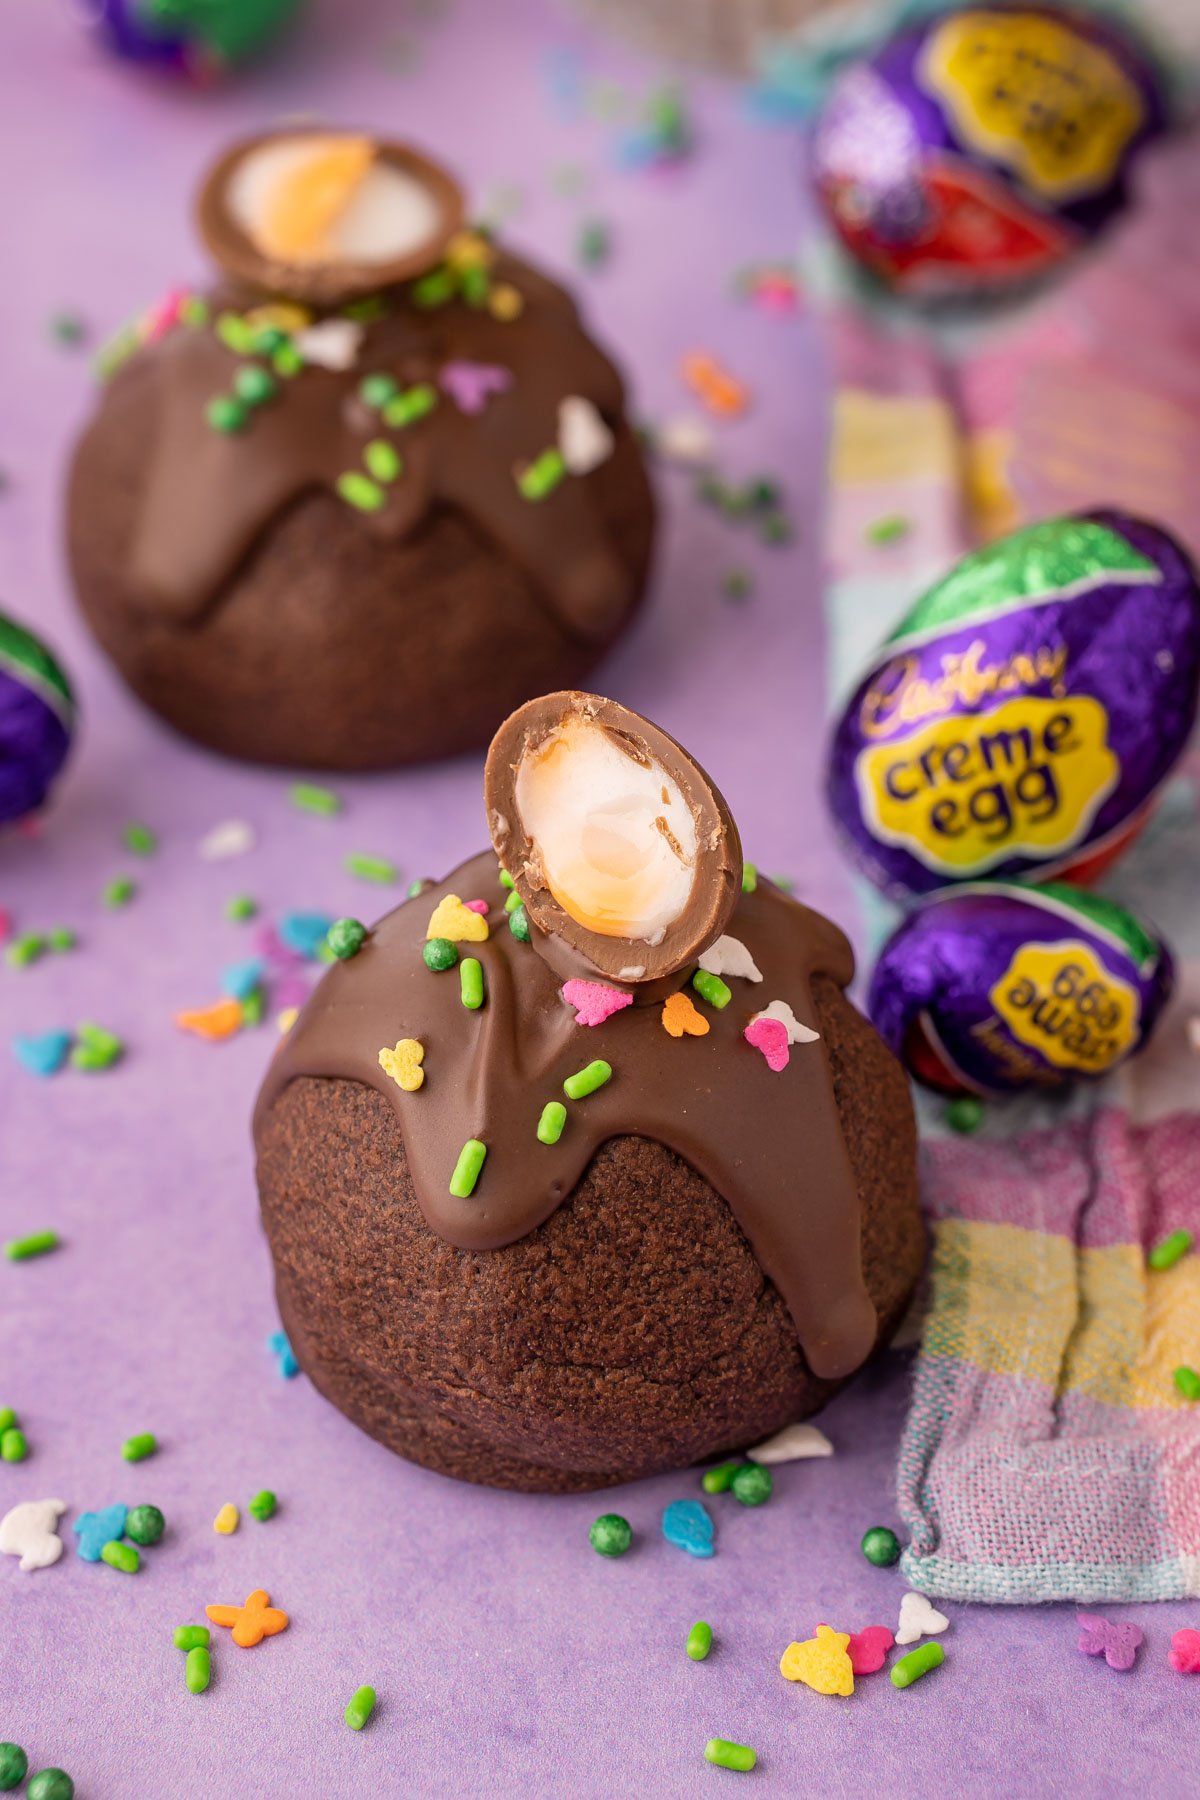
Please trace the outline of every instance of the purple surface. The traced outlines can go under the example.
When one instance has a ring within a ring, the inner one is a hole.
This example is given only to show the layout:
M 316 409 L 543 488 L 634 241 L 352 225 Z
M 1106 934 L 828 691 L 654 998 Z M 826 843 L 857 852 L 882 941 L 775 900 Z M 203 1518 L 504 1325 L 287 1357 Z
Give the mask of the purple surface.
M 52 1494 L 70 1503 L 62 1563 L 31 1575 L 0 1558 L 0 1734 L 74 1773 L 79 1800 L 248 1794 L 690 1795 L 746 1780 L 761 1795 L 1179 1794 L 1193 1781 L 1199 1687 L 1167 1668 L 1168 1638 L 1196 1609 L 1133 1608 L 1149 1639 L 1134 1673 L 1120 1676 L 1077 1655 L 1072 1613 L 953 1609 L 945 1667 L 904 1695 L 875 1675 L 848 1702 L 821 1698 L 779 1679 L 778 1656 L 817 1622 L 894 1625 L 902 1582 L 859 1556 L 861 1530 L 894 1519 L 891 1468 L 907 1390 L 903 1357 L 872 1371 L 823 1420 L 839 1454 L 781 1472 L 775 1500 L 757 1512 L 716 1500 L 718 1555 L 703 1565 L 662 1543 L 657 1521 L 668 1500 L 698 1492 L 692 1474 L 586 1498 L 536 1500 L 463 1487 L 406 1466 L 358 1434 L 301 1380 L 281 1382 L 263 1345 L 276 1322 L 252 1184 L 246 1119 L 272 1028 L 212 1047 L 176 1032 L 171 1014 L 215 998 L 218 970 L 248 952 L 253 930 L 224 920 L 223 900 L 248 890 L 265 909 L 383 910 L 387 898 L 340 872 L 345 850 L 395 855 L 408 877 L 447 869 L 483 842 L 477 763 L 403 777 L 339 782 L 347 811 L 333 822 L 294 813 L 282 778 L 225 765 L 172 738 L 125 696 L 72 617 L 58 546 L 58 484 L 68 440 L 91 401 L 82 357 L 48 341 L 47 315 L 71 307 L 104 333 L 179 277 L 203 273 L 182 199 L 210 154 L 231 133 L 300 109 L 422 136 L 476 185 L 515 178 L 530 201 L 510 235 L 564 270 L 581 213 L 615 221 L 613 265 L 586 283 L 590 315 L 628 363 L 640 406 L 652 416 L 691 410 L 674 374 L 680 352 L 696 346 L 721 354 L 759 396 L 745 423 L 723 430 L 730 470 L 782 472 L 802 527 L 796 548 L 768 553 L 686 499 L 685 477 L 664 478 L 665 539 L 653 607 L 600 683 L 684 738 L 721 783 L 761 864 L 794 873 L 806 898 L 846 917 L 849 895 L 817 798 L 825 700 L 816 554 L 824 385 L 813 330 L 739 307 L 727 292 L 734 266 L 786 254 L 800 225 L 792 144 L 740 125 L 733 93 L 696 84 L 702 144 L 692 165 L 667 178 L 611 170 L 608 127 L 558 120 L 544 95 L 541 58 L 569 29 L 536 0 L 474 6 L 431 26 L 419 12 L 326 0 L 253 83 L 208 96 L 148 85 L 90 54 L 59 6 L 8 6 L 0 23 L 0 205 L 10 252 L 1 312 L 0 599 L 60 648 L 84 703 L 82 743 L 38 840 L 0 839 L 0 899 L 19 929 L 75 924 L 82 946 L 19 974 L 0 967 L 0 1038 L 95 1018 L 128 1039 L 128 1061 L 107 1075 L 24 1076 L 0 1041 L 0 1236 L 54 1224 L 66 1247 L 37 1263 L 0 1266 L 0 1402 L 18 1408 L 34 1452 L 25 1465 L 0 1465 L 0 1507 Z M 209 1694 L 190 1698 L 170 1630 L 258 1586 L 292 1614 L 290 1631 L 246 1653 L 218 1633 Z M 71 1518 L 117 1499 L 161 1505 L 169 1533 L 133 1579 L 75 1557 Z M 238 862 L 202 863 L 196 841 L 231 816 L 255 823 L 259 848 Z M 638 1541 L 624 1560 L 605 1562 L 586 1547 L 588 1522 L 612 1507 L 631 1518 Z M 281 1496 L 277 1518 L 216 1537 L 213 1515 L 267 1485 Z M 760 1769 L 746 1779 L 706 1767 L 701 1748 L 714 1732 L 755 1745 Z M 560 162 L 584 163 L 594 186 L 583 208 L 553 196 L 548 173 Z M 719 597 L 718 571 L 744 560 L 761 571 L 757 595 L 737 609 Z M 377 1718 L 358 1736 L 340 1721 L 347 1698 L 365 1680 L 380 1691 Z M 160 854 L 141 864 L 118 844 L 131 818 L 160 830 Z M 129 910 L 105 912 L 99 889 L 125 869 L 141 881 Z M 118 1446 L 142 1428 L 160 1435 L 158 1458 L 130 1469 Z M 702 1666 L 682 1654 L 688 1625 L 711 1621 L 718 1646 Z M 591 68 L 643 86 L 651 73 L 604 49 Z M 421 55 L 400 79 L 379 52 L 400 33 Z

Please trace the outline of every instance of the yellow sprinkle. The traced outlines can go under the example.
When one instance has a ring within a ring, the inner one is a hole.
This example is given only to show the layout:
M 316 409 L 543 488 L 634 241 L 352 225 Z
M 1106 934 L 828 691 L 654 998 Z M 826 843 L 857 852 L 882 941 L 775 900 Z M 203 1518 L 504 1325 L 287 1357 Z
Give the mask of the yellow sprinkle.
M 252 308 L 244 314 L 245 322 L 257 329 L 271 328 L 292 334 L 305 330 L 313 323 L 313 316 L 309 309 L 294 303 L 281 301 L 268 303 Z
M 451 238 L 445 253 L 446 261 L 457 270 L 484 269 L 490 267 L 495 260 L 495 251 L 485 238 L 474 232 L 460 231 Z
M 214 1520 L 213 1528 L 218 1533 L 224 1535 L 230 1535 L 238 1528 L 239 1520 L 238 1508 L 232 1503 L 227 1502 L 220 1509 Z
M 427 939 L 444 938 L 452 942 L 482 942 L 488 940 L 489 930 L 486 919 L 466 906 L 459 897 L 451 894 L 444 897 L 438 904 L 431 916 L 427 930 Z
M 392 1050 L 386 1047 L 380 1049 L 378 1059 L 381 1066 L 403 1091 L 416 1093 L 424 1083 L 425 1075 L 421 1066 L 425 1054 L 423 1045 L 417 1040 L 409 1038 L 398 1041 Z
M 524 301 L 517 289 L 506 283 L 497 283 L 492 289 L 488 299 L 489 310 L 495 318 L 509 323 L 519 317 L 524 307 Z
M 290 1031 L 298 1015 L 299 1009 L 296 1005 L 282 1010 L 277 1017 L 277 1026 L 280 1034 L 285 1034 Z

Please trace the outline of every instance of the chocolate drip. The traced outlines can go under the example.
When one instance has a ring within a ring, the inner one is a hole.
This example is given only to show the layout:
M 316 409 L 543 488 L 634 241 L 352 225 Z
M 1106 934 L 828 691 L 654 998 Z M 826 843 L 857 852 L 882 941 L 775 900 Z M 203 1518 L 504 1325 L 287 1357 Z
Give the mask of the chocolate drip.
M 859 1196 L 836 1105 L 831 1069 L 822 1042 L 793 1045 L 788 1067 L 777 1074 L 741 1036 L 750 1017 L 774 999 L 785 1000 L 802 1022 L 816 1021 L 811 979 L 820 973 L 844 988 L 854 974 L 851 948 L 837 927 L 763 883 L 740 899 L 728 930 L 746 944 L 765 979 L 758 985 L 731 978 L 734 999 L 720 1012 L 696 1002 L 711 1027 L 707 1036 L 674 1040 L 663 1030 L 660 1006 L 629 1006 L 596 1028 L 579 1027 L 550 966 L 508 931 L 495 857 L 483 854 L 383 919 L 354 959 L 330 969 L 277 1051 L 258 1098 L 256 1134 L 277 1095 L 296 1077 L 348 1078 L 378 1089 L 397 1111 L 419 1205 L 432 1231 L 462 1250 L 487 1251 L 509 1244 L 535 1230 L 572 1191 L 597 1149 L 611 1137 L 631 1135 L 657 1140 L 680 1155 L 726 1199 L 764 1270 L 786 1302 L 810 1368 L 821 1378 L 842 1378 L 860 1365 L 874 1345 L 878 1324 L 861 1276 Z M 483 963 L 487 1000 L 479 1013 L 462 1007 L 457 972 L 430 973 L 421 956 L 432 908 L 447 894 L 489 902 L 488 941 L 459 947 Z M 599 1056 L 612 1065 L 613 1079 L 581 1102 L 568 1103 L 567 1127 L 554 1147 L 538 1143 L 535 1129 L 546 1101 L 563 1098 L 563 1079 Z M 408 1036 L 423 1044 L 425 1083 L 415 1094 L 402 1091 L 379 1066 L 378 1051 Z M 449 1179 L 463 1143 L 474 1136 L 488 1146 L 477 1188 L 467 1200 L 449 1195 Z
M 279 514 L 315 487 L 333 488 L 341 474 L 361 469 L 364 446 L 376 437 L 390 439 L 405 463 L 380 512 L 360 515 L 362 529 L 387 540 L 416 535 L 439 506 L 455 508 L 526 574 L 566 629 L 582 641 L 604 639 L 628 606 L 628 578 L 592 496 L 587 476 L 567 476 L 540 502 L 522 496 L 516 474 L 557 441 L 559 404 L 570 394 L 590 400 L 610 427 L 619 423 L 623 401 L 620 378 L 604 356 L 581 332 L 573 305 L 562 291 L 512 258 L 498 257 L 491 274 L 518 289 L 525 306 L 518 319 L 503 322 L 457 298 L 433 309 L 415 306 L 409 289 L 388 294 L 386 315 L 366 325 L 355 367 L 341 372 L 311 365 L 279 383 L 277 396 L 254 409 L 243 430 L 224 435 L 206 421 L 208 402 L 230 391 L 240 360 L 208 326 L 177 327 L 138 353 L 138 362 L 152 361 L 159 386 L 157 439 L 147 447 L 149 474 L 129 569 L 133 595 L 147 610 L 167 614 L 182 626 L 200 620 Z M 461 361 L 494 365 L 509 371 L 511 383 L 473 414 L 463 413 L 450 393 L 440 393 L 432 413 L 392 431 L 357 396 L 364 375 L 389 374 L 403 387 L 436 382 L 446 364 Z M 212 296 L 212 313 L 262 304 L 263 295 L 230 289 Z

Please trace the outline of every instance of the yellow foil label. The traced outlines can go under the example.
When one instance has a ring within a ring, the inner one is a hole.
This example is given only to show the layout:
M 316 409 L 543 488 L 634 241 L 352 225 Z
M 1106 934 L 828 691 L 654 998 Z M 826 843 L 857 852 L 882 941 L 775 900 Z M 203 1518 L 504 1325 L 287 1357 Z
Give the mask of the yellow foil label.
M 941 718 L 902 738 L 869 744 L 856 758 L 855 773 L 865 820 L 878 840 L 904 848 L 928 868 L 955 878 L 981 873 L 1018 854 L 1055 858 L 1082 840 L 1099 808 L 1118 781 L 1121 766 L 1108 744 L 1106 709 L 1091 695 L 1059 699 L 1020 697 L 987 712 Z
M 1101 1074 L 1125 1056 L 1137 1040 L 1140 1017 L 1140 999 L 1135 989 L 1108 970 L 1085 941 L 1050 944 L 1026 944 L 1016 951 L 1007 970 L 990 991 L 991 1002 L 1015 1038 L 1057 1067 Z
M 979 10 L 952 15 L 929 36 L 922 69 L 926 84 L 943 103 L 964 142 L 1016 172 L 1032 192 L 1061 203 L 1100 191 L 1112 183 L 1127 145 L 1143 123 L 1144 110 L 1140 92 L 1107 50 L 1072 30 L 1068 24 L 1038 13 Z

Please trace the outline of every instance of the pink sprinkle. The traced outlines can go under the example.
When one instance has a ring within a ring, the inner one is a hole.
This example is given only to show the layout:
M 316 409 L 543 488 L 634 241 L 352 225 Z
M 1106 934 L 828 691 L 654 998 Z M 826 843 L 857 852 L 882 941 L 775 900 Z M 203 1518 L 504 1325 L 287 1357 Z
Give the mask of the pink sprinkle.
M 4 909 L 0 909 L 0 942 L 4 942 L 10 936 L 12 928 L 10 915 Z
M 258 954 L 264 957 L 275 966 L 297 967 L 303 963 L 304 958 L 280 939 L 273 925 L 268 923 L 261 926 L 255 933 L 253 947 Z
M 466 909 L 480 915 L 487 915 L 489 908 L 488 903 L 482 899 L 474 899 L 463 903 Z
M 780 1020 L 764 1016 L 754 1020 L 744 1029 L 743 1036 L 747 1042 L 762 1052 L 770 1069 L 775 1072 L 780 1072 L 788 1066 L 790 1055 L 787 1027 Z
M 182 306 L 188 297 L 188 290 L 180 286 L 171 289 L 158 304 L 151 308 L 143 321 L 142 329 L 145 341 L 152 343 L 162 338 L 179 319 Z
M 282 975 L 273 987 L 272 1003 L 278 1012 L 293 1007 L 302 1007 L 307 1000 L 310 992 L 310 984 L 297 969 L 292 969 Z
M 1193 1674 L 1200 1674 L 1200 1631 L 1189 1628 L 1183 1628 L 1174 1633 L 1168 1659 L 1171 1667 L 1180 1673 Z
M 887 1655 L 895 1643 L 894 1634 L 884 1626 L 869 1626 L 860 1632 L 851 1634 L 847 1648 L 855 1676 L 862 1676 L 876 1672 L 883 1667 Z
M 764 310 L 775 313 L 794 313 L 797 309 L 797 296 L 795 287 L 786 277 L 770 276 L 760 278 L 753 297 Z
M 576 1009 L 576 1023 L 590 1027 L 600 1025 L 617 1012 L 632 1004 L 633 995 L 602 984 L 574 978 L 565 983 L 561 991 L 565 1001 Z
M 505 367 L 463 360 L 446 363 L 439 373 L 439 384 L 464 414 L 473 415 L 481 413 L 492 395 L 503 393 L 512 385 L 512 372 Z

